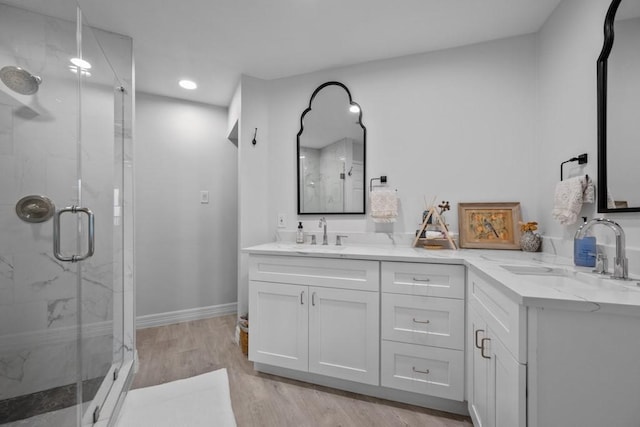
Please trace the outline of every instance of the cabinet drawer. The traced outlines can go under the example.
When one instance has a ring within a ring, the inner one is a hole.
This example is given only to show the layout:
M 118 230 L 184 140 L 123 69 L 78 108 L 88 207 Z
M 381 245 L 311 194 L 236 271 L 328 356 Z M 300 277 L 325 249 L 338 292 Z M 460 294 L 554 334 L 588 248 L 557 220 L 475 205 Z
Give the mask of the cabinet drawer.
M 458 265 L 391 262 L 382 262 L 382 291 L 385 292 L 415 295 L 443 297 L 464 299 L 464 290 L 465 279 L 464 266 Z
M 381 386 L 460 401 L 463 400 L 464 391 L 463 382 L 464 378 L 463 363 L 464 356 L 463 351 L 446 349 L 402 343 L 382 341 L 382 357 Z
M 379 291 L 379 276 L 378 261 L 372 261 L 318 258 L 277 256 L 255 256 L 251 255 L 249 261 L 249 279 L 258 281 L 307 285 L 325 287 L 336 287 L 346 289 Z
M 508 297 L 492 284 L 483 279 L 476 273 L 470 270 L 468 276 L 468 288 L 469 302 L 477 311 L 492 331 L 494 336 L 501 340 L 504 345 L 519 363 L 526 363 L 526 312 L 525 307 L 520 305 Z
M 384 293 L 382 297 L 382 335 L 383 339 L 462 350 L 464 346 L 464 300 L 392 294 Z

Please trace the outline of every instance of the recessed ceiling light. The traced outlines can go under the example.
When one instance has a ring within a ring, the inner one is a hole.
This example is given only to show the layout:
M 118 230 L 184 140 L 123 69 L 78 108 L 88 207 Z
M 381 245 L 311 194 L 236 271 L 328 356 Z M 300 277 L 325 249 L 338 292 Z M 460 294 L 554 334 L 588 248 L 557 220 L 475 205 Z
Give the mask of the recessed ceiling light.
M 83 59 L 79 58 L 73 58 L 69 60 L 72 64 L 82 69 L 86 70 L 92 68 L 92 65 L 87 61 Z
M 351 105 L 349 109 L 350 112 L 354 113 L 358 113 L 360 112 L 360 108 L 356 105 Z
M 179 84 L 182 88 L 190 90 L 193 90 L 197 88 L 197 85 L 194 81 L 184 79 L 179 81 Z

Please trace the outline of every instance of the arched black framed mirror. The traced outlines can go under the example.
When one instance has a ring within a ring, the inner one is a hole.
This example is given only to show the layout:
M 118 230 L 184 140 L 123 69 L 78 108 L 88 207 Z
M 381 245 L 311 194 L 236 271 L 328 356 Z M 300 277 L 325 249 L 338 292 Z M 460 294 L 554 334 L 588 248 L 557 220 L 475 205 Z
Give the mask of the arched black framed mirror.
M 613 0 L 606 15 L 604 25 L 604 44 L 597 62 L 598 141 L 598 212 L 640 212 L 640 193 L 637 189 L 640 178 L 640 102 L 640 28 L 640 0 Z
M 340 82 L 330 81 L 319 86 L 312 94 L 308 106 L 300 117 L 300 129 L 297 135 L 297 162 L 298 214 L 365 214 L 366 136 L 366 129 L 362 123 L 362 111 L 359 105 L 353 100 L 347 87 Z

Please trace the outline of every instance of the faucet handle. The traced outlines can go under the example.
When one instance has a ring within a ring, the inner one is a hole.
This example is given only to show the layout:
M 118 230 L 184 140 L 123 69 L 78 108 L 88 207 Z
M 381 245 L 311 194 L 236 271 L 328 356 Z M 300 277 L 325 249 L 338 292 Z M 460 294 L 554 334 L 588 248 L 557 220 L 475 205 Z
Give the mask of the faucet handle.
M 342 245 L 341 237 L 342 238 L 346 238 L 350 236 L 344 235 L 336 235 L 336 245 L 338 246 Z
M 595 273 L 600 274 L 606 274 L 608 269 L 608 260 L 606 255 L 600 252 L 596 254 L 596 264 L 594 270 L 591 270 Z

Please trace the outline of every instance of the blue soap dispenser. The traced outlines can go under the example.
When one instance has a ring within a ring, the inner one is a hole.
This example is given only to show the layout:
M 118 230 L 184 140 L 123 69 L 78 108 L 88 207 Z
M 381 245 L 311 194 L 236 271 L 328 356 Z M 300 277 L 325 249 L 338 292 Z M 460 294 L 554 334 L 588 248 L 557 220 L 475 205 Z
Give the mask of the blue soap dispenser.
M 579 233 L 587 223 L 587 217 L 583 217 L 583 223 L 574 236 L 574 263 L 576 266 L 595 267 L 597 250 L 595 236 L 587 235 L 582 238 L 578 238 Z

